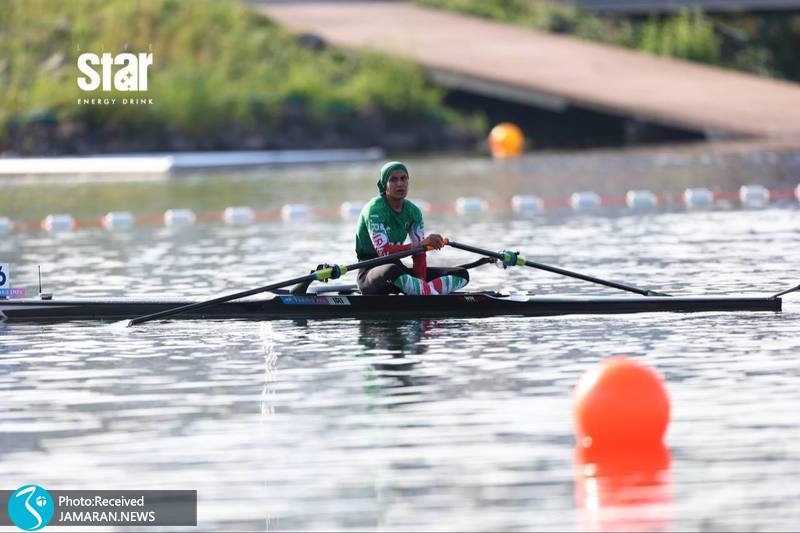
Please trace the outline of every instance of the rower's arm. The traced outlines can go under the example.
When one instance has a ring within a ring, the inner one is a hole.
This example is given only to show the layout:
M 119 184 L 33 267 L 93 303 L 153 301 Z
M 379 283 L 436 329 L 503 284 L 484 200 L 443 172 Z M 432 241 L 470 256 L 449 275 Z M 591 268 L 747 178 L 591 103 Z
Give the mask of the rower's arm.
M 368 227 L 370 238 L 377 254 L 380 257 L 407 250 L 411 248 L 414 244 L 394 244 L 390 243 L 388 235 L 383 224 L 374 221 L 369 223 Z
M 423 280 L 424 282 L 427 278 L 427 266 L 426 255 L 423 251 L 423 253 L 412 255 L 413 265 L 412 269 L 414 276 Z M 421 218 L 409 227 L 409 237 L 413 245 L 420 242 L 424 239 L 424 225 Z

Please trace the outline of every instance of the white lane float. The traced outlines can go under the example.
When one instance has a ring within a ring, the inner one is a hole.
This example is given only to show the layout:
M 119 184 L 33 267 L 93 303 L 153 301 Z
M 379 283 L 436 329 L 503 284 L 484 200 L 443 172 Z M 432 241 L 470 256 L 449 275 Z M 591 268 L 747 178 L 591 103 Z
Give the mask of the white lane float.
M 712 191 L 706 188 L 686 188 L 683 194 L 683 198 L 685 206 L 690 209 L 700 209 L 712 207 L 714 203 L 714 195 Z
M 189 209 L 180 208 L 178 209 L 169 209 L 164 214 L 164 224 L 167 226 L 180 226 L 193 224 L 196 220 L 196 216 L 193 211 Z
M 340 206 L 340 215 L 343 219 L 347 220 L 351 220 L 359 217 L 364 206 L 363 202 L 357 202 L 345 201 Z
M 255 218 L 255 213 L 253 209 L 247 206 L 229 206 L 223 212 L 223 219 L 227 224 L 236 225 L 245 225 L 253 222 Z
M 488 205 L 482 198 L 476 197 L 459 197 L 455 203 L 456 212 L 461 215 L 478 214 L 488 210 Z
M 533 195 L 514 195 L 511 200 L 511 205 L 514 212 L 518 214 L 534 214 L 542 212 L 544 209 L 544 205 L 543 201 L 540 197 Z
M 300 220 L 304 220 L 308 218 L 310 213 L 310 210 L 306 204 L 286 204 L 281 209 L 281 218 L 285 221 Z
M 570 197 L 570 205 L 574 211 L 583 212 L 589 212 L 599 210 L 601 206 L 601 198 L 597 193 L 589 191 L 582 192 L 575 192 Z
M 421 210 L 423 214 L 430 214 L 432 209 L 430 202 L 423 200 L 410 200 L 415 205 Z
M 113 211 L 107 213 L 101 220 L 101 225 L 108 230 L 122 230 L 132 228 L 135 224 L 135 218 L 132 213 L 124 211 Z
M 744 185 L 739 188 L 739 198 L 743 207 L 756 209 L 765 207 L 769 204 L 770 195 L 768 189 L 761 185 L 756 184 L 754 185 Z
M 653 192 L 646 190 L 629 190 L 626 194 L 626 203 L 629 209 L 640 210 L 648 210 L 656 208 L 658 204 L 657 196 Z
M 50 214 L 42 221 L 41 226 L 44 230 L 52 232 L 69 231 L 75 229 L 76 225 L 74 217 L 69 214 Z

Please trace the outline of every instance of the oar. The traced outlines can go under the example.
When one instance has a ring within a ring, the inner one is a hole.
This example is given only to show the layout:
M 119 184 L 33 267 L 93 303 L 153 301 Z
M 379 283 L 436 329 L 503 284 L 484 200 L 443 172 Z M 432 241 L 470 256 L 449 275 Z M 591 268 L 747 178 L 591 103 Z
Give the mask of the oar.
M 791 292 L 800 291 L 800 285 L 794 287 L 778 293 L 772 296 L 772 298 L 778 298 L 784 295 L 791 293 Z
M 335 279 L 347 272 L 386 264 L 431 249 L 424 246 L 420 246 L 411 249 L 396 253 L 355 263 L 350 265 L 339 265 L 315 271 L 310 274 L 261 287 L 220 297 L 210 300 L 186 305 L 130 319 L 127 323 L 128 327 L 149 321 L 173 316 L 182 313 L 202 309 L 207 307 L 260 293 L 266 292 L 309 281 L 324 281 L 328 279 Z
M 446 243 L 453 247 L 481 255 L 497 258 L 507 264 L 512 264 L 518 266 L 527 266 L 582 280 L 607 286 L 647 296 L 671 296 L 667 294 L 647 289 L 643 289 L 625 284 L 606 280 L 531 261 L 511 252 L 495 252 L 450 240 Z

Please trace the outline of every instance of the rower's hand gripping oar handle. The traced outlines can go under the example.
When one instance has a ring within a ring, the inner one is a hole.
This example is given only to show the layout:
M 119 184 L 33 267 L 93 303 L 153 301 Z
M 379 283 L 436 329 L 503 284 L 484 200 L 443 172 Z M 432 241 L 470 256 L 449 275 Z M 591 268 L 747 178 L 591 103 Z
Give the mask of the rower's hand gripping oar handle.
M 318 266 L 316 270 L 311 272 L 316 276 L 316 281 L 326 282 L 332 279 L 337 279 L 348 272 L 348 267 L 345 265 L 330 265 L 324 264 L 319 266 Z M 433 251 L 437 249 L 431 245 L 425 245 L 425 251 Z M 448 245 L 448 241 L 445 237 L 443 246 Z

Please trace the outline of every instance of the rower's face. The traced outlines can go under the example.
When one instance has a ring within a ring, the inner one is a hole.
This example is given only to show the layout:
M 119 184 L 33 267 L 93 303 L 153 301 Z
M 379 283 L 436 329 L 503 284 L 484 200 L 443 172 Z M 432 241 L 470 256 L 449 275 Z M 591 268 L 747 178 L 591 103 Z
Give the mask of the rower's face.
M 391 172 L 387 181 L 386 192 L 387 196 L 397 199 L 404 199 L 408 193 L 409 181 L 409 176 L 403 169 L 396 169 Z

